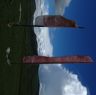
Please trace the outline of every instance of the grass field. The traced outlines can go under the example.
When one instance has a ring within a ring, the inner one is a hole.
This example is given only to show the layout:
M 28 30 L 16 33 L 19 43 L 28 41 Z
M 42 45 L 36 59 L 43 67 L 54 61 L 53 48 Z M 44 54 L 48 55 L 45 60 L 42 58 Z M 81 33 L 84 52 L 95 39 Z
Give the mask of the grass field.
M 35 8 L 35 0 L 1 0 L 0 3 L 0 95 L 38 95 L 38 89 L 39 85 L 38 78 L 38 65 L 28 65 L 22 64 L 22 57 L 26 55 L 37 55 L 37 48 L 36 37 L 32 28 L 17 27 L 13 27 L 9 28 L 7 24 L 10 23 L 18 23 L 19 19 L 20 12 L 19 9 L 21 3 L 21 10 L 22 8 L 21 14 L 21 18 L 19 23 L 22 24 L 29 24 L 32 22 L 32 18 Z M 6 54 L 6 50 L 9 46 L 10 47 L 10 51 L 9 58 L 11 63 L 9 65 L 7 62 Z

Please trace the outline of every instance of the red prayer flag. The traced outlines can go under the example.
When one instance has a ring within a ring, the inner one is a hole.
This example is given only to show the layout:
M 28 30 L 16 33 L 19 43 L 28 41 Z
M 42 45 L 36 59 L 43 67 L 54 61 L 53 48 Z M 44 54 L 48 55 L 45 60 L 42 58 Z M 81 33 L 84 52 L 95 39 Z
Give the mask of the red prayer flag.
M 92 63 L 93 61 L 91 57 L 89 56 L 71 56 L 57 57 L 53 57 L 39 56 L 25 56 L 23 59 L 23 63 L 33 63 L 44 64 L 45 63 L 50 64 L 51 62 L 51 64 L 55 63 L 59 64 L 57 63 L 61 64 L 60 63 L 64 64 L 67 63 L 65 64 L 72 63 Z

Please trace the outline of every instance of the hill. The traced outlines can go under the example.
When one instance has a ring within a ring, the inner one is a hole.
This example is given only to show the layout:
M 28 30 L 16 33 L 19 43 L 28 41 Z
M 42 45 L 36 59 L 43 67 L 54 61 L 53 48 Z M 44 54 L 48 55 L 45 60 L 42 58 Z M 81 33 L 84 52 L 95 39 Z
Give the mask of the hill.
M 37 95 L 38 93 L 39 84 L 38 75 L 38 69 L 39 65 L 31 65 L 22 64 L 22 57 L 26 55 L 37 55 L 37 47 L 36 36 L 34 33 L 34 32 L 33 28 L 17 27 L 13 27 L 9 28 L 8 25 L 8 23 L 16 23 L 27 24 L 25 23 L 29 24 L 32 22 L 32 18 L 35 8 L 35 0 L 1 0 L 0 3 L 0 95 Z M 10 50 L 10 52 L 7 56 L 6 51 L 9 48 Z M 21 18 L 20 15 L 20 5 L 21 7 Z M 11 61 L 10 62 L 10 63 L 7 62 Z M 20 18 L 20 22 L 19 21 Z

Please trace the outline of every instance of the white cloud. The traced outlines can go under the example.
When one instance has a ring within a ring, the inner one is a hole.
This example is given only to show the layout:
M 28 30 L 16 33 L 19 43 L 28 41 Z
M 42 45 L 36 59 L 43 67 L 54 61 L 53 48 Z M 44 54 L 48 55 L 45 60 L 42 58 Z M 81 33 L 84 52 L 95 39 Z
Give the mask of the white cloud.
M 37 35 L 38 49 L 38 54 L 41 55 L 48 56 L 52 56 L 53 54 L 53 47 L 50 41 L 50 36 L 48 30 L 48 28 L 44 28 L 42 29 L 38 28 L 37 27 L 37 31 L 36 30 L 36 27 L 35 30 L 35 34 Z M 37 32 L 38 31 L 39 31 L 41 32 Z M 39 29 L 41 30 L 38 30 Z
M 45 0 L 35 0 L 36 10 L 35 9 L 34 15 L 33 24 L 35 24 L 35 18 L 38 16 L 44 15 L 48 15 L 48 13 L 49 5 L 46 5 L 45 7 Z
M 56 65 L 40 65 L 39 71 L 40 85 L 40 90 L 39 95 L 87 95 L 87 88 L 81 84 L 80 80 L 79 80 L 77 75 L 75 74 L 73 74 L 64 68 L 64 69 L 59 65 L 60 66 Z
M 66 7 L 68 7 L 70 4 L 72 0 L 55 0 L 56 6 L 56 15 L 63 15 L 65 11 Z
M 42 27 L 44 28 L 34 28 L 35 33 L 37 37 L 38 47 L 38 53 L 39 55 L 52 56 L 53 54 L 53 45 L 52 45 L 50 40 L 49 29 L 45 27 L 46 28 Z M 36 9 L 34 14 L 34 18 L 33 25 L 35 22 L 35 18 L 38 16 L 45 15 L 49 14 L 49 10 L 48 12 L 49 8 L 49 6 L 50 5 L 46 4 L 45 3 L 46 0 L 35 0 L 36 5 Z

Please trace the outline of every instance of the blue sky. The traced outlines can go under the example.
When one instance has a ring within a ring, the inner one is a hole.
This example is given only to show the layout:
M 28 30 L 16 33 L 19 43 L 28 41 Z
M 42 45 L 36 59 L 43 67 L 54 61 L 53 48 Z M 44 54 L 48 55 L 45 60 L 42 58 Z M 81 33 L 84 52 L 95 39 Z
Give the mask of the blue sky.
M 64 29 L 59 28 L 55 31 L 53 32 L 54 36 L 53 40 L 54 52 L 54 56 L 59 56 L 80 54 L 85 55 L 90 55 L 95 61 L 96 51 L 96 44 L 95 46 L 96 40 L 96 29 L 95 31 L 96 23 L 96 15 L 95 11 L 96 7 L 96 1 L 94 0 L 72 0 L 72 1 L 69 7 L 67 8 L 66 9 L 64 16 L 67 18 L 74 20 L 80 25 L 85 27 L 85 29 Z M 84 85 L 86 85 L 90 92 L 90 95 L 95 95 L 96 93 L 96 88 L 95 86 L 96 82 L 96 78 L 95 74 L 96 70 L 95 71 L 96 63 L 89 65 L 79 65 L 81 64 L 75 65 L 65 65 L 66 67 L 75 73 L 78 74 L 80 79 Z
M 95 20 L 96 15 L 94 11 L 95 9 L 95 5 L 96 1 L 92 2 L 94 0 L 72 0 L 72 1 L 69 7 L 66 8 L 64 15 L 65 17 L 76 21 L 78 25 L 86 27 L 84 28 L 86 29 L 81 29 L 63 28 L 58 28 L 54 30 L 55 29 L 50 28 L 50 31 L 46 28 L 43 28 L 43 30 L 39 35 L 37 31 L 38 44 L 39 50 L 38 50 L 40 55 L 55 56 L 74 55 L 89 55 L 95 60 L 96 53 L 95 36 Z M 41 93 L 40 95 L 64 95 L 86 95 L 87 91 L 86 88 L 88 89 L 90 94 L 88 95 L 95 95 L 96 93 L 96 89 L 95 84 L 96 80 L 95 73 L 95 68 L 96 64 L 94 63 L 89 65 L 79 64 L 71 64 L 67 65 L 67 64 L 62 66 L 60 65 L 40 65 L 39 73 L 40 83 L 42 84 L 41 87 Z M 42 13 L 46 14 L 49 9 L 50 15 L 55 14 L 55 10 L 54 5 L 55 7 L 54 0 L 45 0 L 45 2 L 43 5 L 43 0 L 41 0 L 42 2 Z M 47 34 L 50 32 L 51 36 L 51 40 L 53 44 L 50 44 L 50 36 Z M 64 0 L 66 3 L 64 6 L 68 5 L 68 2 L 71 0 Z M 36 12 L 40 12 L 40 10 Z M 59 13 L 63 14 L 61 12 L 61 11 Z M 63 0 L 61 0 L 60 1 L 62 2 Z M 63 68 L 66 67 L 67 69 Z M 57 13 L 59 12 L 57 11 L 56 11 Z M 70 72 L 68 70 L 69 68 Z M 60 6 L 61 8 L 61 3 Z M 57 5 L 59 4 L 60 2 Z
M 65 15 L 64 16 L 70 19 L 74 20 L 80 25 L 85 27 L 85 29 L 62 29 L 64 28 L 60 29 L 60 28 L 56 31 L 54 32 L 55 34 L 54 40 L 55 50 L 54 54 L 57 54 L 58 55 L 57 51 L 59 51 L 60 55 L 62 54 L 68 54 L 66 53 L 71 54 L 76 53 L 89 54 L 93 56 L 96 54 L 95 36 L 96 32 L 95 34 L 95 22 L 96 18 L 95 20 L 96 15 L 94 11 L 92 10 L 96 9 L 93 7 L 95 6 L 94 2 L 90 1 L 91 2 L 88 2 L 89 0 L 86 2 L 86 0 L 77 0 L 79 1 L 74 0 L 70 5 L 71 6 L 67 8 L 65 12 Z M 56 45 L 55 43 L 56 40 Z M 91 7 L 90 5 L 91 3 Z M 63 52 L 64 50 L 64 53 Z M 71 52 L 68 52 L 69 51 Z

